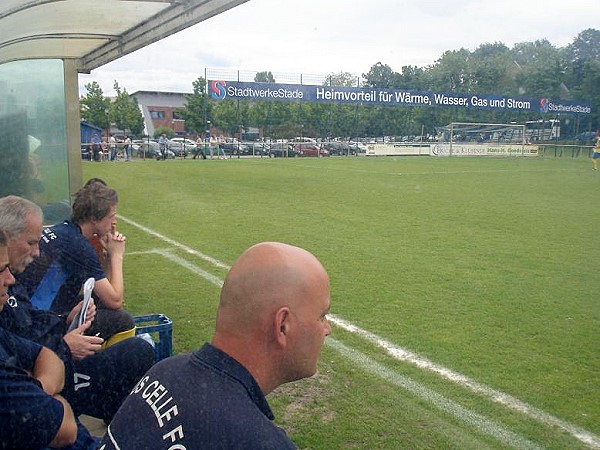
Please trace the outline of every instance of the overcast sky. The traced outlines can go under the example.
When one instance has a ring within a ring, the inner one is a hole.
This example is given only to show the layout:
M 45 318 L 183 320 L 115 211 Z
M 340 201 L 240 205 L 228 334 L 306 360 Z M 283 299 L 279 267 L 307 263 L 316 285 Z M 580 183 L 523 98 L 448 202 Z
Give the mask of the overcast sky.
M 410 65 L 422 67 L 432 64 L 447 50 L 467 49 L 473 51 L 481 44 L 501 42 L 511 48 L 517 43 L 546 39 L 557 47 L 565 47 L 584 29 L 600 27 L 600 6 L 597 0 L 503 0 L 499 1 L 465 0 L 251 0 L 246 3 L 97 69 L 88 75 L 79 74 L 80 92 L 85 93 L 84 84 L 97 80 L 106 95 L 115 95 L 112 87 L 115 80 L 130 93 L 141 90 L 192 92 L 192 81 L 205 74 L 205 69 L 222 69 L 327 75 L 331 73 L 349 72 L 359 77 L 378 62 L 389 65 L 394 71 L 401 71 L 402 66 Z

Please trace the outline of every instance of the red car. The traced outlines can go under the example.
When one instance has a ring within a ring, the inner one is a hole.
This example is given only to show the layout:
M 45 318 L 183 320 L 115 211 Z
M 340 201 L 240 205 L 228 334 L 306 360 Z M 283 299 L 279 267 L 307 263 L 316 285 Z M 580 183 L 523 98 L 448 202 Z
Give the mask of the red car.
M 304 142 L 298 143 L 293 144 L 293 148 L 300 156 L 309 157 L 325 157 L 329 156 L 329 151 L 322 148 L 317 144 L 309 142 Z

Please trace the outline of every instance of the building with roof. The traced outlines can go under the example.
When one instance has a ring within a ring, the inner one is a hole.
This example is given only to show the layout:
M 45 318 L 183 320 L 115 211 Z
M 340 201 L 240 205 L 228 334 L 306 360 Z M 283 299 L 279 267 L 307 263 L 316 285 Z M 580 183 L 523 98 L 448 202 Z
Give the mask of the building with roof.
M 144 120 L 144 133 L 150 136 L 154 136 L 155 130 L 162 127 L 166 127 L 171 129 L 178 135 L 186 135 L 185 122 L 178 114 L 179 110 L 184 107 L 186 102 L 184 93 L 146 91 L 137 91 L 129 95 L 137 101 Z

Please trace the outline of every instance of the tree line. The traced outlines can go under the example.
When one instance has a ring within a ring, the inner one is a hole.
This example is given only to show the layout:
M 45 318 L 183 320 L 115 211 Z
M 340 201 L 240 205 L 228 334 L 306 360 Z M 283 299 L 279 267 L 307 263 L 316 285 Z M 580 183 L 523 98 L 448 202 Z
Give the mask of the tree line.
M 236 135 L 242 129 L 253 127 L 262 129 L 265 135 L 274 138 L 288 138 L 301 135 L 316 137 L 368 137 L 414 135 L 434 132 L 435 128 L 453 122 L 522 123 L 529 120 L 561 119 L 562 136 L 571 136 L 584 131 L 600 129 L 600 30 L 588 29 L 578 34 L 570 44 L 560 49 L 545 39 L 519 43 L 510 48 L 500 42 L 482 44 L 473 51 L 465 49 L 445 51 L 433 64 L 425 67 L 403 66 L 399 72 L 379 61 L 360 77 L 347 72 L 329 74 L 324 84 L 331 86 L 343 86 L 424 91 L 433 91 L 535 98 L 546 97 L 553 99 L 583 101 L 591 104 L 592 114 L 584 116 L 556 115 L 497 110 L 475 111 L 464 108 L 440 108 L 349 105 L 284 102 L 225 100 L 214 101 L 207 95 L 205 78 L 200 77 L 192 83 L 192 93 L 187 95 L 185 107 L 179 113 L 190 135 L 203 134 L 207 128 L 215 127 L 230 135 Z M 85 85 L 89 93 L 81 99 L 81 116 L 87 121 L 104 128 L 113 122 L 119 129 L 129 129 L 133 135 L 139 135 L 144 127 L 137 103 L 115 84 L 117 96 L 113 102 L 107 101 L 96 82 Z M 277 82 L 270 71 L 256 73 L 254 81 L 272 83 Z

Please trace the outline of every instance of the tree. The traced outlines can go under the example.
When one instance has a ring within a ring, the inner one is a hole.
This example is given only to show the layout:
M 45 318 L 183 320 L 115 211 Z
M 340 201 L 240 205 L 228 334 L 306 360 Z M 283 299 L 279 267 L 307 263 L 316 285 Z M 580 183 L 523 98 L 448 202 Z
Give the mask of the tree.
M 589 29 L 582 32 L 575 38 L 573 42 L 566 47 L 565 52 L 565 57 L 568 62 L 570 68 L 566 82 L 568 86 L 579 86 L 583 84 L 586 75 L 585 70 L 586 63 L 593 61 L 600 61 L 600 30 Z
M 520 94 L 526 94 L 529 96 L 545 96 L 559 98 L 560 94 L 560 85 L 565 78 L 565 62 L 560 51 L 545 39 L 532 42 L 526 42 L 515 45 L 513 49 L 514 60 L 520 70 L 518 72 L 515 79 Z
M 231 135 L 238 132 L 242 123 L 239 114 L 238 106 L 239 104 L 239 100 L 230 100 L 227 99 L 219 101 L 213 110 L 211 123 L 216 127 Z
M 347 137 L 355 135 L 355 105 L 331 104 L 327 105 L 320 105 L 320 114 L 321 118 L 320 122 L 322 126 L 321 131 L 318 136 L 331 137 Z M 339 73 L 332 73 L 328 75 L 324 85 L 329 86 L 352 87 L 358 87 L 360 84 L 360 78 L 352 73 L 339 71 Z
M 372 66 L 369 72 L 362 75 L 365 80 L 365 85 L 370 87 L 377 88 L 391 88 L 393 84 L 393 72 L 390 66 L 382 64 L 383 63 L 379 62 Z
M 254 80 L 256 82 L 275 83 L 275 79 L 271 71 L 264 71 L 256 73 Z
M 156 138 L 160 137 L 164 133 L 168 139 L 174 138 L 175 134 L 175 133 L 171 128 L 167 127 L 160 127 L 156 129 L 155 128 L 154 136 L 152 137 Z
M 358 87 L 360 81 L 359 77 L 351 73 L 347 72 L 340 72 L 336 74 L 332 73 L 328 75 L 324 85 L 329 86 L 354 87 Z
M 588 60 L 584 66 L 584 76 L 581 84 L 577 89 L 577 91 L 584 100 L 592 105 L 592 114 L 589 120 L 582 124 L 586 130 L 596 130 L 600 129 L 600 60 Z
M 501 43 L 497 43 L 491 44 L 484 44 L 478 47 L 472 54 L 472 62 L 474 82 L 479 93 L 491 93 L 499 95 L 506 95 L 510 94 L 514 83 L 517 67 L 513 62 L 513 57 L 508 47 Z
M 144 125 L 143 119 L 136 100 L 131 98 L 125 89 L 122 90 L 115 80 L 114 87 L 117 95 L 114 101 L 110 106 L 109 112 L 109 116 L 112 122 L 121 130 L 128 130 L 133 136 L 141 135 Z
M 446 51 L 430 70 L 434 84 L 433 88 L 438 90 L 462 93 L 470 93 L 475 84 L 471 61 L 471 53 L 464 48 L 457 51 Z
M 566 49 L 570 62 L 579 61 L 600 60 L 600 31 L 593 29 L 587 29 L 578 34 L 578 36 L 574 39 L 573 43 L 569 44 Z
M 212 104 L 210 103 L 206 93 L 206 80 L 202 77 L 200 77 L 192 83 L 193 89 L 193 93 L 185 96 L 185 105 L 183 109 L 179 111 L 181 118 L 185 120 L 185 126 L 188 131 L 194 134 L 203 134 L 208 127 L 208 121 L 210 121 L 212 116 Z
M 262 128 L 264 132 L 268 133 L 270 136 L 271 130 L 271 113 L 273 109 L 273 102 L 267 101 L 253 103 L 246 108 L 244 110 L 243 118 L 241 124 L 248 126 L 254 126 L 258 128 Z M 254 78 L 254 82 L 274 83 L 276 82 L 272 72 L 269 71 L 257 72 Z
M 416 66 L 403 66 L 401 73 L 397 77 L 399 84 L 398 88 L 407 89 L 423 90 L 427 86 L 424 86 L 424 78 L 425 70 Z
M 108 113 L 110 105 L 110 99 L 104 96 L 102 90 L 97 82 L 94 81 L 85 85 L 87 91 L 87 95 L 80 97 L 80 115 L 83 120 L 89 123 L 105 129 L 109 128 L 109 117 Z

